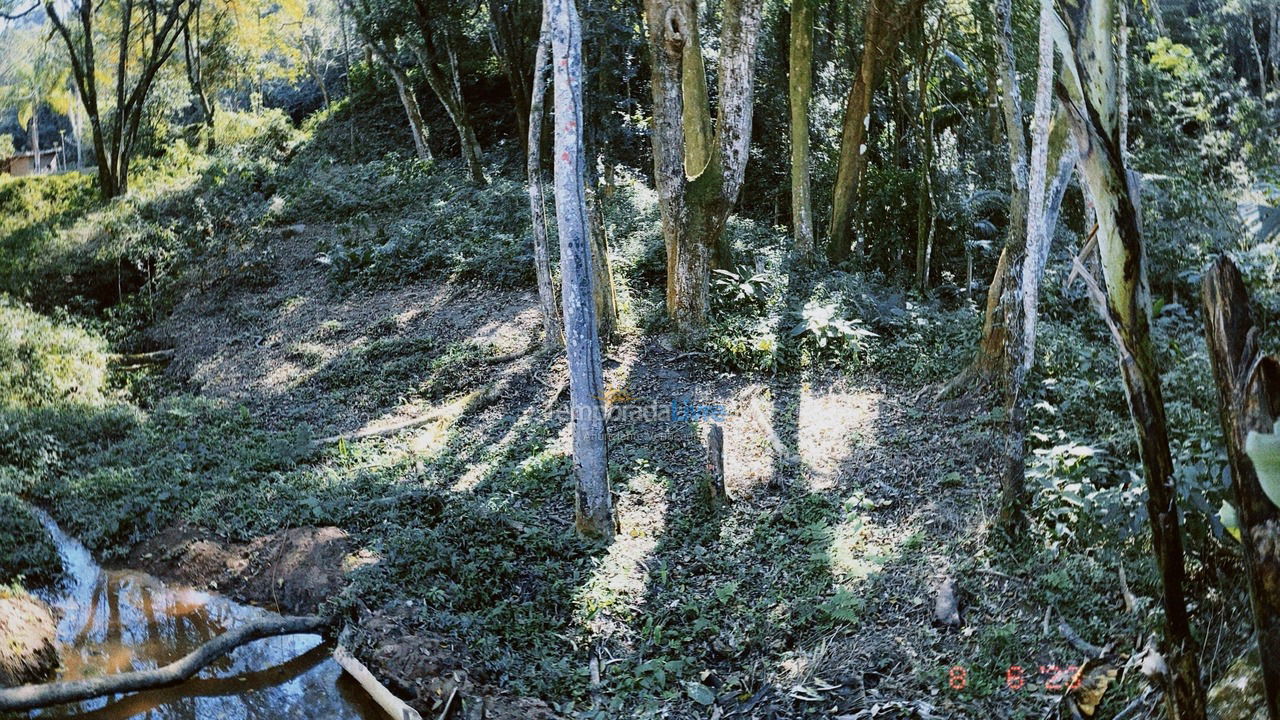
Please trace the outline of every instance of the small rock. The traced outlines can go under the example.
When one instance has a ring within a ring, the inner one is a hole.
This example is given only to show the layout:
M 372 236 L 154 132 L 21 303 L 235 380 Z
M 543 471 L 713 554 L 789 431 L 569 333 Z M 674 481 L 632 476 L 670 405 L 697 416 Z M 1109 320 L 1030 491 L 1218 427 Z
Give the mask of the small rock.
M 958 605 L 954 580 L 948 576 L 942 582 L 938 588 L 935 604 L 935 618 L 939 623 L 950 626 L 958 626 L 962 623 L 958 610 Z
M 41 601 L 23 592 L 15 593 L 4 591 L 0 596 L 0 637 L 5 641 L 0 643 L 0 687 L 9 687 L 45 681 L 57 669 L 59 662 L 55 645 L 57 627 L 51 609 Z

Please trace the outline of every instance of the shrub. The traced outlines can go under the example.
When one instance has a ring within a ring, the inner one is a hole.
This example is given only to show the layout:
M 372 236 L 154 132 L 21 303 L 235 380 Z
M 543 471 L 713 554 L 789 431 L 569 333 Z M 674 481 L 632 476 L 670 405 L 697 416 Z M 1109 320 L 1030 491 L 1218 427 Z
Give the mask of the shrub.
M 11 494 L 0 492 L 0 515 L 6 519 L 0 526 L 0 586 L 18 582 L 29 587 L 40 587 L 55 582 L 61 573 L 61 563 L 57 550 L 48 533 L 26 504 Z
M 57 322 L 34 312 L 4 296 L 0 296 L 0 407 L 36 407 L 65 402 L 98 402 L 101 398 L 106 378 L 106 348 L 103 340 L 68 322 Z

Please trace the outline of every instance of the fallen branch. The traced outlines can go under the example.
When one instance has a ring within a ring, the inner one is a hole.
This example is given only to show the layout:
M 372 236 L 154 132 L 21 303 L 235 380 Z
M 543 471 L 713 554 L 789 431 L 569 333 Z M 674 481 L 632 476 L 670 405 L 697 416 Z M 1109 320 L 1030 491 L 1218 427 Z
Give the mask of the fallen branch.
M 1059 634 L 1078 650 L 1086 655 L 1091 659 L 1095 659 L 1102 656 L 1106 651 L 1105 649 L 1091 644 L 1079 636 L 1065 621 L 1061 621 L 1058 625 Z
M 422 720 L 422 715 L 396 696 L 373 676 L 371 672 L 342 645 L 338 645 L 333 652 L 334 659 L 349 675 L 361 685 L 369 696 L 390 716 L 402 720 Z
M 87 700 L 104 696 L 168 687 L 182 683 L 210 664 L 239 647 L 256 640 L 283 635 L 317 633 L 329 627 L 333 621 L 329 618 L 314 616 L 275 618 L 256 621 L 221 634 L 175 662 L 152 670 L 123 673 L 82 680 L 28 685 L 0 690 L 0 711 L 20 711 Z
M 118 370 L 129 370 L 154 365 L 163 365 L 169 363 L 175 357 L 175 350 L 171 349 L 150 352 L 129 354 L 111 354 L 106 357 L 110 363 L 116 365 Z

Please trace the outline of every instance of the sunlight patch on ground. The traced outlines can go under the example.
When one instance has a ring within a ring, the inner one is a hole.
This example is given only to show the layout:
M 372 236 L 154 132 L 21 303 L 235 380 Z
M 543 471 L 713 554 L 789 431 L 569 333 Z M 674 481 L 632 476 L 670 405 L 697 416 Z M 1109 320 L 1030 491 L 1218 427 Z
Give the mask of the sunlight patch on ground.
M 643 498 L 642 502 L 620 502 L 618 510 L 622 532 L 616 535 L 606 554 L 602 557 L 596 570 L 575 596 L 580 622 L 591 634 L 603 637 L 614 635 L 633 619 L 647 592 L 650 570 L 646 562 L 652 555 L 665 529 L 668 508 L 667 487 L 652 471 L 642 470 L 631 475 L 628 488 L 623 497 Z
M 468 493 L 474 490 L 481 482 L 490 477 L 500 461 L 505 458 L 514 441 L 527 431 L 529 424 L 539 412 L 538 405 L 532 404 L 525 407 L 518 419 L 510 423 L 509 429 L 484 457 L 470 467 L 455 481 L 450 490 L 455 493 Z
M 816 393 L 806 385 L 800 395 L 798 415 L 798 446 L 799 454 L 808 472 L 811 488 L 816 491 L 827 490 L 834 486 L 838 478 L 839 470 L 857 445 L 875 434 L 875 426 L 879 418 L 879 404 L 884 398 L 879 392 Z

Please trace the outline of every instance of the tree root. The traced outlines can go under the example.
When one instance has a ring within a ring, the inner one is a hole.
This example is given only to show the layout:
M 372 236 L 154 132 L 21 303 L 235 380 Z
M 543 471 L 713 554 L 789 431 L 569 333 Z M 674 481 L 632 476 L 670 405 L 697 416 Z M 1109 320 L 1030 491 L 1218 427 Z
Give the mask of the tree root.
M 83 680 L 27 685 L 12 688 L 0 689 L 0 711 L 19 711 L 87 700 L 104 696 L 167 687 L 182 683 L 213 662 L 239 647 L 255 640 L 283 635 L 318 633 L 330 627 L 333 621 L 330 617 L 302 616 L 264 619 L 236 628 L 220 635 L 173 663 L 151 670 L 123 673 Z

